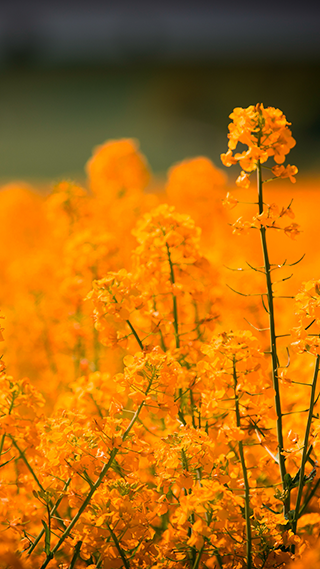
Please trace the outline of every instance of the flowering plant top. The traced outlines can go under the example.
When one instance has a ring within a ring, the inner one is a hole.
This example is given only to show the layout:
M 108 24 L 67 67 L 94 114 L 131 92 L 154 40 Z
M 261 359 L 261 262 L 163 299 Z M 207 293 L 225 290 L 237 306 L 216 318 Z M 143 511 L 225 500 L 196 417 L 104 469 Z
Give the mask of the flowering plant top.
M 230 115 L 232 121 L 229 125 L 228 144 L 228 152 L 221 154 L 222 163 L 227 167 L 239 163 L 242 171 L 236 182 L 240 187 L 250 187 L 249 173 L 257 170 L 258 163 L 263 164 L 272 156 L 276 164 L 272 169 L 273 176 L 284 178 L 289 177 L 291 181 L 295 182 L 294 176 L 298 171 L 297 167 L 289 165 L 285 166 L 283 164 L 287 155 L 296 143 L 288 126 L 290 124 L 281 110 L 272 107 L 264 108 L 263 104 L 259 103 L 256 105 L 252 105 L 245 109 L 240 107 L 235 108 Z M 239 142 L 248 146 L 247 150 L 233 154 Z

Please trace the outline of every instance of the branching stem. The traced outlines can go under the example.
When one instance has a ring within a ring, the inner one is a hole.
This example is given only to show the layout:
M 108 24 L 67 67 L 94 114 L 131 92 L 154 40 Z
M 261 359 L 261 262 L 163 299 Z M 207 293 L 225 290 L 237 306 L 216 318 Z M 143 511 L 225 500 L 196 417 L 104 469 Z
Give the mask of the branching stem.
M 50 513 L 51 517 L 52 518 L 56 512 L 64 496 L 64 493 L 67 489 L 71 481 L 70 477 L 65 484 L 61 495 L 52 509 Z M 45 532 L 44 528 L 43 528 L 28 550 L 28 555 L 30 555 L 37 545 L 41 539 Z
M 124 565 L 126 569 L 130 569 L 130 565 L 128 560 L 127 559 L 123 550 L 116 535 L 109 524 L 106 521 L 106 524 L 113 540 L 116 547 L 119 553 Z

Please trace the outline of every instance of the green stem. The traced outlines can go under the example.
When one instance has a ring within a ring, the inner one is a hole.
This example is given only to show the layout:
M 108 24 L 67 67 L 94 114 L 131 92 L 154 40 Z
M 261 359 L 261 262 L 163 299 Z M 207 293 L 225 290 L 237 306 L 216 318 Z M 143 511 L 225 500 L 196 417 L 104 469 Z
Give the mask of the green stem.
M 72 558 L 71 562 L 68 569 L 74 569 L 76 562 L 79 556 L 81 547 L 82 545 L 82 541 L 78 541 L 76 545 L 74 550 L 74 554 Z
M 175 336 L 176 348 L 180 348 L 179 328 L 178 323 L 178 319 L 177 300 L 176 295 L 172 294 L 173 303 L 174 331 Z M 170 250 L 168 243 L 166 243 L 167 252 L 170 269 L 170 279 L 172 284 L 175 284 L 175 279 L 173 267 Z
M 243 446 L 243 442 L 241 439 L 239 442 L 239 452 L 243 476 L 244 480 L 245 492 L 245 511 L 246 531 L 247 543 L 246 547 L 247 563 L 247 569 L 251 569 L 252 565 L 252 538 L 250 518 L 250 490 L 247 471 L 244 454 Z M 240 411 L 239 400 L 237 392 L 237 382 L 236 363 L 234 359 L 233 366 L 234 392 L 235 401 L 236 423 L 238 428 L 241 428 L 241 420 Z
M 198 307 L 196 301 L 193 301 L 193 303 L 195 311 L 195 327 L 197 334 L 197 336 L 198 340 L 202 340 L 203 336 L 203 334 L 201 331 L 200 327 L 198 311 Z
M 203 544 L 197 555 L 196 559 L 192 568 L 193 569 L 198 569 L 199 565 L 202 555 L 204 548 L 204 544 Z
M 316 361 L 311 391 L 310 398 L 309 410 L 307 423 L 304 440 L 303 452 L 301 461 L 299 482 L 298 491 L 294 516 L 293 529 L 294 534 L 296 530 L 299 517 L 299 513 L 303 490 L 304 488 L 304 476 L 306 461 L 307 461 L 308 445 L 309 438 L 313 415 L 314 406 L 315 400 L 315 395 L 319 370 L 320 357 L 318 354 Z
M 130 565 L 121 547 L 118 539 L 116 535 L 113 531 L 109 524 L 106 521 L 106 524 L 111 535 L 115 545 L 118 551 L 126 569 L 130 569 Z
M 90 502 L 96 491 L 103 481 L 114 460 L 120 448 L 114 448 L 111 452 L 109 459 L 102 469 L 98 478 L 91 488 L 86 498 L 66 529 L 55 546 L 47 556 L 47 557 L 40 569 L 45 569 L 49 563 L 54 557 L 55 553 L 58 551 L 65 540 L 69 535 L 71 531 Z M 145 401 L 142 401 L 122 437 L 122 442 L 127 438 L 137 419 L 144 405 Z M 151 377 L 145 395 L 147 395 L 151 387 L 153 377 Z
M 190 404 L 192 420 L 192 424 L 195 429 L 196 427 L 196 425 L 194 413 L 194 402 L 192 390 L 190 387 Z
M 48 555 L 41 567 L 41 569 L 45 569 L 49 563 L 54 557 L 55 553 L 58 551 L 65 540 L 69 535 L 72 529 L 90 502 L 92 497 L 98 488 L 101 484 L 111 465 L 119 449 L 112 449 L 109 460 L 103 467 L 99 476 L 95 483 L 92 487 L 86 498 L 66 529 L 61 536 L 59 540 L 55 546 Z
M 277 418 L 276 424 L 277 428 L 278 450 L 280 475 L 284 491 L 286 492 L 286 485 L 285 478 L 286 472 L 285 459 L 283 455 L 284 444 L 283 441 L 283 434 L 282 417 L 278 371 L 278 362 L 275 325 L 274 308 L 274 301 L 271 276 L 271 270 L 268 252 L 266 234 L 266 228 L 261 225 L 260 232 L 266 278 L 268 305 L 269 319 L 272 368 L 272 376 L 273 386 L 275 393 L 275 406 Z M 263 213 L 263 187 L 261 172 L 261 164 L 258 160 L 257 175 L 258 196 L 259 210 L 259 214 Z M 286 516 L 290 510 L 290 494 L 288 490 L 284 503 L 284 512 Z
M 218 552 L 215 552 L 215 554 L 219 568 L 220 569 L 224 568 L 223 567 L 223 564 L 221 556 Z
M 69 478 L 65 485 L 63 489 L 63 493 L 57 501 L 55 505 L 52 509 L 50 513 L 51 517 L 53 517 L 57 510 L 64 496 L 64 493 L 67 489 L 71 481 L 71 478 Z M 28 555 L 30 555 L 37 545 L 41 539 L 45 532 L 43 528 L 28 550 Z
M 1 438 L 0 447 L 0 456 L 2 455 L 4 443 L 6 434 L 3 434 Z
M 142 401 L 137 410 L 133 416 L 131 421 L 125 432 L 122 436 L 122 440 L 124 441 L 126 439 L 130 432 L 134 424 L 138 418 L 141 411 L 145 403 L 145 401 Z M 151 387 L 152 380 L 151 380 L 145 393 L 145 395 L 147 395 Z
M 34 471 L 28 461 L 25 455 L 25 451 L 22 451 L 17 444 L 12 436 L 13 435 L 9 435 L 10 439 L 11 439 L 13 444 L 16 448 L 20 454 L 20 458 L 23 460 L 39 487 L 42 492 L 46 493 L 45 489 L 44 489 Z
M 131 323 L 129 319 L 126 320 L 126 321 L 130 328 L 133 334 L 136 339 L 141 350 L 143 351 L 144 347 L 143 348 L 143 344 L 138 335 L 136 331 Z M 118 302 L 115 296 L 116 295 L 112 295 L 113 299 L 116 304 L 118 304 Z M 112 294 L 112 293 L 109 289 L 110 294 Z
M 181 450 L 182 462 L 182 467 L 188 472 L 189 472 L 188 461 L 184 449 Z M 197 552 L 195 546 L 191 546 L 191 556 L 192 568 L 193 568 L 196 562 Z M 192 527 L 195 522 L 195 518 L 194 513 L 191 513 L 189 520 L 191 525 L 188 528 L 188 533 L 189 539 L 192 535 Z M 192 493 L 191 488 L 189 491 L 185 488 L 184 487 L 184 492 L 185 496 L 189 496 L 187 495 Z
M 320 479 L 318 479 L 313 488 L 310 492 L 308 496 L 307 496 L 303 505 L 299 513 L 299 518 L 302 516 L 306 509 L 309 503 L 314 496 L 320 485 Z
M 45 529 L 45 553 L 50 552 L 51 536 L 51 515 L 50 509 L 48 504 L 46 504 L 47 510 L 48 519 L 48 523 Z M 43 524 L 45 523 L 43 522 L 42 522 Z
M 137 333 L 131 323 L 130 320 L 126 320 L 126 321 L 130 328 L 133 334 L 136 339 L 141 350 L 143 351 L 144 348 L 142 342 L 139 337 Z

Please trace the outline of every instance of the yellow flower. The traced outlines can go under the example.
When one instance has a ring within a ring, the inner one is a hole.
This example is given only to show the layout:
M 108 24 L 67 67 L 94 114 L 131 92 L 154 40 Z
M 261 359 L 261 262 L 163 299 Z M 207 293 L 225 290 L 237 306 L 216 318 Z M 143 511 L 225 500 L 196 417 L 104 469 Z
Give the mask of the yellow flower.
M 228 209 L 232 209 L 238 204 L 238 200 L 231 195 L 230 192 L 228 192 L 225 198 L 222 202 L 223 206 L 227 208 Z
M 247 173 L 243 171 L 241 171 L 241 173 L 238 178 L 237 177 L 236 183 L 239 187 L 246 188 L 248 188 L 250 185 L 250 179 Z
M 235 108 L 229 117 L 233 120 L 229 125 L 229 132 L 228 136 L 229 140 L 227 153 L 221 155 L 221 159 L 223 164 L 228 167 L 234 164 L 238 163 L 243 170 L 236 183 L 241 186 L 247 188 L 249 185 L 249 181 L 244 172 L 251 172 L 257 169 L 258 163 L 262 164 L 266 162 L 269 157 L 273 157 L 277 165 L 283 163 L 287 154 L 295 144 L 291 131 L 288 127 L 289 123 L 283 113 L 278 109 L 271 107 L 265 108 L 261 103 L 254 106 L 252 105 L 247 108 Z M 297 167 L 288 165 L 286 168 L 275 166 L 272 171 L 276 176 L 287 177 L 293 182 L 295 182 L 294 176 L 297 172 Z M 249 147 L 245 151 L 232 155 L 239 142 Z
M 285 178 L 289 178 L 292 183 L 296 183 L 296 179 L 294 177 L 298 172 L 298 168 L 295 166 L 287 165 L 286 167 L 282 165 L 277 165 L 272 168 L 272 173 L 277 177 Z

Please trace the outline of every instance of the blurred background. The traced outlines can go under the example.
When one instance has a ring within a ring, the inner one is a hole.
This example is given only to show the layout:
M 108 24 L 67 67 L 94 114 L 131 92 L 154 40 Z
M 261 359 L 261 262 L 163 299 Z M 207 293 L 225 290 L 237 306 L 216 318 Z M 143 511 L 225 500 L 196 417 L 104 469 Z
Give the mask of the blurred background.
M 235 1 L 123 0 L 103 1 L 91 0 L 3 0 L 0 4 L 0 178 L 2 182 L 19 178 L 27 181 L 69 178 L 84 179 L 84 166 L 94 147 L 108 139 L 130 137 L 137 138 L 154 172 L 161 175 L 174 163 L 188 157 L 206 155 L 220 166 L 220 153 L 226 150 L 228 117 L 234 106 L 246 106 L 259 102 L 280 108 L 286 114 L 298 143 L 290 155 L 290 162 L 297 165 L 301 173 L 312 174 L 318 170 L 320 153 L 320 3 L 307 1 L 297 3 Z

